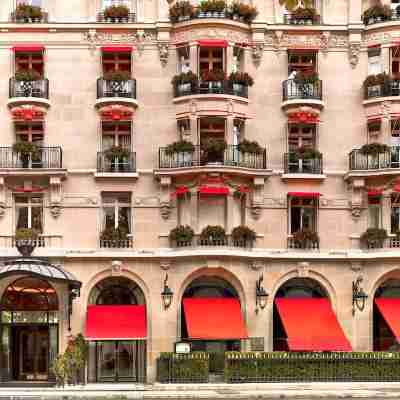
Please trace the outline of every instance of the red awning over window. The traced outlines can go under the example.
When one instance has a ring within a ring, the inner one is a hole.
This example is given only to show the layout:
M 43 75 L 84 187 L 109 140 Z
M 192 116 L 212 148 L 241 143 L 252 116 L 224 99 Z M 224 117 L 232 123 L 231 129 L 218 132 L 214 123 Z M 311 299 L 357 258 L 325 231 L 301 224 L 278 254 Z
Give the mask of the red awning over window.
M 351 346 L 344 333 L 331 307 L 329 300 L 325 298 L 277 298 L 275 302 L 287 336 L 289 349 L 293 351 L 352 351 Z
M 374 300 L 377 306 L 384 319 L 388 325 L 394 336 L 399 344 L 400 342 L 400 298 L 378 298 Z
M 28 45 L 24 46 L 23 45 L 19 46 L 15 46 L 12 48 L 14 52 L 43 52 L 45 48 L 44 46 L 38 45 Z
M 383 193 L 383 189 L 370 189 L 372 190 L 368 190 L 368 196 L 370 197 L 381 196 Z
M 217 48 L 217 47 L 221 48 L 225 48 L 228 47 L 228 42 L 225 40 L 221 40 L 212 39 L 208 40 L 200 40 L 197 42 L 199 46 L 204 47 L 213 47 Z
M 203 185 L 199 187 L 198 192 L 203 195 L 228 195 L 229 193 L 229 188 L 225 186 L 211 186 Z
M 183 307 L 189 339 L 216 340 L 242 339 L 248 337 L 247 329 L 242 314 L 239 300 L 234 298 L 185 298 L 183 301 Z
M 322 193 L 316 192 L 288 192 L 288 196 L 294 197 L 311 198 L 318 198 L 323 195 L 320 194 Z
M 132 46 L 103 46 L 105 47 L 101 47 L 102 52 L 106 52 L 123 53 L 128 53 L 132 52 Z
M 126 340 L 145 339 L 147 334 L 146 310 L 145 305 L 89 305 L 87 310 L 86 329 L 86 338 L 89 340 Z

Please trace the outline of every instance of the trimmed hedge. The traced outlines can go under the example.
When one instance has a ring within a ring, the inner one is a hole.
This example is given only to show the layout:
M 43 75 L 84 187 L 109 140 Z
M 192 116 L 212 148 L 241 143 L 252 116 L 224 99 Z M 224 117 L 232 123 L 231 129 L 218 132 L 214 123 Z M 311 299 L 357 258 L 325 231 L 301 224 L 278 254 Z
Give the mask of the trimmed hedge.
M 400 353 L 380 352 L 358 352 L 344 353 L 340 352 L 324 353 L 291 353 L 287 352 L 253 353 L 227 352 L 225 360 L 225 382 L 230 383 L 253 382 L 276 382 L 343 381 L 400 381 Z

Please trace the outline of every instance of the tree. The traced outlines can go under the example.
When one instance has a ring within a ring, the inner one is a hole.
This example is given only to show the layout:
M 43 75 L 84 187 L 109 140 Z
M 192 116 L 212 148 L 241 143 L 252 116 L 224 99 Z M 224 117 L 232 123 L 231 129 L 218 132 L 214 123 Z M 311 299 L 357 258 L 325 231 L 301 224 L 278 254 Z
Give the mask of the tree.
M 313 0 L 279 0 L 281 6 L 285 6 L 288 11 L 292 11 L 297 8 L 311 8 L 313 5 Z

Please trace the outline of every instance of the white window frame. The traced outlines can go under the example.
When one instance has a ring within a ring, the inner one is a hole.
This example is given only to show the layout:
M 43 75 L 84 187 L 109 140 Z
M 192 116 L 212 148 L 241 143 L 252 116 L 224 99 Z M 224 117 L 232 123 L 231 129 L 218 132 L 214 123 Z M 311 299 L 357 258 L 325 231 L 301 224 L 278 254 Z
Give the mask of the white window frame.
M 296 232 L 292 232 L 291 219 L 292 221 L 292 208 L 300 208 L 300 232 L 303 228 L 303 223 L 304 209 L 306 208 L 313 208 L 314 210 L 314 226 L 313 228 L 315 232 L 318 232 L 318 215 L 319 203 L 318 199 L 314 198 L 313 199 L 314 204 L 312 207 L 310 206 L 293 206 L 292 204 L 292 200 L 295 199 L 300 199 L 296 197 L 289 197 L 288 208 L 288 229 L 289 235 L 292 235 Z
M 41 220 L 42 230 L 44 230 L 44 207 L 43 196 L 34 194 L 30 195 L 19 194 L 15 193 L 14 196 L 15 218 L 15 222 L 14 226 L 16 230 L 17 229 L 18 217 L 17 208 L 27 208 L 28 210 L 28 224 L 27 228 L 32 230 L 32 208 L 35 207 L 39 207 L 42 209 L 41 216 L 42 214 Z M 18 197 L 27 198 L 29 202 L 25 203 L 18 203 L 17 200 Z M 41 200 L 41 204 L 32 202 L 32 198 L 36 197 L 34 198 L 40 198 Z
M 131 197 L 130 193 L 122 193 L 120 194 L 116 193 L 112 193 L 102 192 L 102 226 L 103 230 L 105 227 L 106 215 L 105 208 L 114 208 L 114 229 L 117 229 L 119 226 L 119 210 L 122 208 L 128 208 L 130 213 L 129 217 L 128 226 L 130 231 L 129 234 L 130 236 L 132 233 L 132 200 L 128 203 L 122 202 L 119 201 L 118 197 L 127 194 Z M 105 197 L 110 197 L 115 196 L 114 202 L 105 202 Z

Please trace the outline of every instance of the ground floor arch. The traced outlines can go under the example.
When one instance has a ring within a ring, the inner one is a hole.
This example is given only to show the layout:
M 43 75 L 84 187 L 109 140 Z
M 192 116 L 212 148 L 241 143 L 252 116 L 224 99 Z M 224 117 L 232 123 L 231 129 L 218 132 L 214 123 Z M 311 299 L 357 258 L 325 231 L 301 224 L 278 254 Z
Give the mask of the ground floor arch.
M 133 280 L 123 276 L 115 276 L 102 279 L 91 288 L 88 299 L 86 323 L 86 337 L 89 342 L 88 382 L 144 382 L 146 378 L 147 334 L 147 311 L 145 295 L 139 285 Z

